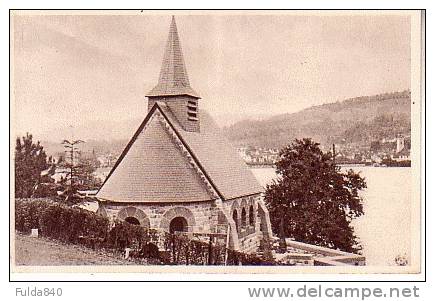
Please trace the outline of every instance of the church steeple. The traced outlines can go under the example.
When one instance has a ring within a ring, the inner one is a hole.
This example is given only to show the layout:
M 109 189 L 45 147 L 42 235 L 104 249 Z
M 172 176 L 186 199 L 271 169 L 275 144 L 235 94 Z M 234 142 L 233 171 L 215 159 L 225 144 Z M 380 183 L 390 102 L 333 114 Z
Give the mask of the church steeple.
M 181 47 L 176 24 L 174 15 L 172 19 L 164 55 L 158 83 L 146 96 L 150 97 L 157 96 L 165 96 L 188 95 L 197 98 L 201 98 L 190 86 L 187 71 L 185 65 Z
M 146 96 L 148 97 L 148 109 L 150 110 L 157 101 L 166 103 L 184 130 L 192 132 L 199 132 L 200 128 L 200 123 L 198 107 L 198 101 L 200 97 L 191 87 L 189 81 L 184 61 L 174 16 L 172 16 L 168 39 L 164 55 L 158 83 Z

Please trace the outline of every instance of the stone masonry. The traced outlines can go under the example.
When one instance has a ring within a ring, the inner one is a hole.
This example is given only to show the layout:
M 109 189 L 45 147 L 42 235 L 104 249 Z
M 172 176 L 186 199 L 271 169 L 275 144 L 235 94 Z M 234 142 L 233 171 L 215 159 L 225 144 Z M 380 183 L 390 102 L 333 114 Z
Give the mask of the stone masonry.
M 218 201 L 176 204 L 167 203 L 143 204 L 137 203 L 129 205 L 113 203 L 104 203 L 100 204 L 99 213 L 107 217 L 112 220 L 124 220 L 128 217 L 132 217 L 137 219 L 142 227 L 155 229 L 169 233 L 169 227 L 171 220 L 177 217 L 183 217 L 187 222 L 187 232 L 204 233 L 225 233 L 230 230 L 230 248 L 236 249 L 244 252 L 251 253 L 257 250 L 261 240 L 266 236 L 271 236 L 270 225 L 266 216 L 261 208 L 264 204 L 260 195 L 257 195 L 226 201 L 220 207 Z

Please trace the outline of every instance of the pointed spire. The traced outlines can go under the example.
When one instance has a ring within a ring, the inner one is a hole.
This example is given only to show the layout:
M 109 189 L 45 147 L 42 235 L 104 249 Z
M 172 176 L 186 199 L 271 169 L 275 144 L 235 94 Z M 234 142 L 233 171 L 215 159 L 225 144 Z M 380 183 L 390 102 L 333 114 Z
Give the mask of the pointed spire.
M 158 83 L 146 96 L 165 96 L 188 95 L 198 98 L 200 97 L 190 86 L 189 80 L 184 61 L 181 47 L 176 24 L 174 15 L 172 19 L 162 65 Z

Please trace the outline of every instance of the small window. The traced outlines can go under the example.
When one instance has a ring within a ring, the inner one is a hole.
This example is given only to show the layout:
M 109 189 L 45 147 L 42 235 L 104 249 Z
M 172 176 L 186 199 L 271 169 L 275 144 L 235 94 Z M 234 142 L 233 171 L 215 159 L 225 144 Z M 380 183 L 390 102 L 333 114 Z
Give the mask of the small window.
M 238 231 L 238 215 L 237 210 L 234 210 L 232 216 L 233 220 L 235 223 L 236 227 L 236 231 Z
M 191 121 L 198 121 L 197 113 L 195 112 L 188 111 L 188 120 Z
M 249 209 L 249 225 L 252 226 L 254 225 L 254 210 L 252 204 Z
M 197 110 L 197 103 L 193 101 L 188 101 L 187 105 L 188 111 L 192 111 L 196 112 Z
M 243 208 L 241 214 L 241 224 L 242 228 L 245 228 L 246 226 L 246 220 L 247 216 L 245 208 Z
M 196 121 L 198 120 L 197 109 L 197 105 L 196 101 L 189 100 L 187 103 L 187 106 L 188 120 L 192 121 Z

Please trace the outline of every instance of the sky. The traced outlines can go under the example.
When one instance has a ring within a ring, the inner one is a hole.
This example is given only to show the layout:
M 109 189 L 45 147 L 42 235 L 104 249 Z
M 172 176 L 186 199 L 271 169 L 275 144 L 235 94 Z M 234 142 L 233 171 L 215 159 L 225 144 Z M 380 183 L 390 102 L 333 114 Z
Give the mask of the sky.
M 398 15 L 242 15 L 233 13 L 229 15 L 176 15 L 176 21 L 191 85 L 201 96 L 200 107 L 208 111 L 221 126 L 245 119 L 257 119 L 284 113 L 292 113 L 311 106 L 358 96 L 405 90 L 410 88 L 410 17 Z M 54 141 L 71 134 L 84 139 L 114 139 L 130 137 L 147 113 L 147 103 L 144 95 L 156 85 L 171 19 L 171 15 L 149 15 L 139 13 L 135 15 L 22 15 L 13 17 L 12 87 L 13 107 L 12 116 L 17 135 L 30 131 L 37 139 Z

